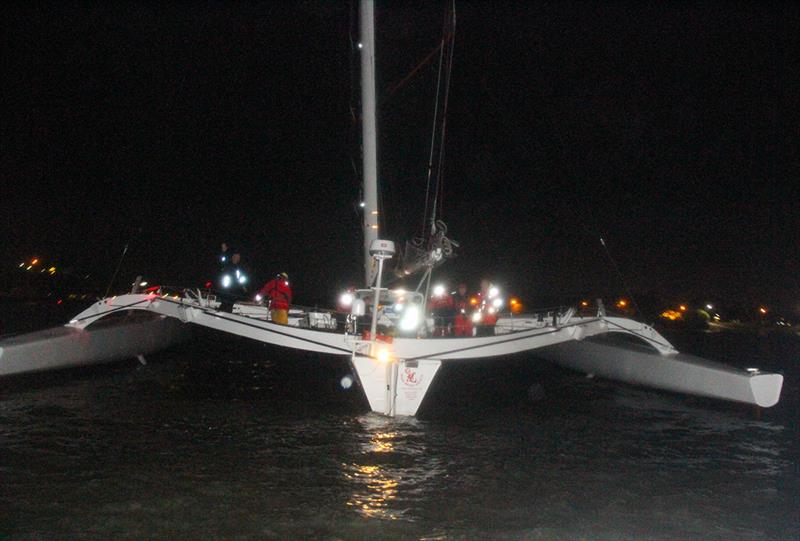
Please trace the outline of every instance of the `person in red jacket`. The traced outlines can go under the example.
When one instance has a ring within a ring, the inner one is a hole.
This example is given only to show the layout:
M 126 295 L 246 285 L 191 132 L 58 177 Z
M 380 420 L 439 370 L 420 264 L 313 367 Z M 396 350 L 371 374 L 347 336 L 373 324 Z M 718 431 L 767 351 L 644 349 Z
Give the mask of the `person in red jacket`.
M 490 336 L 495 334 L 495 327 L 498 317 L 498 313 L 502 305 L 502 300 L 499 296 L 499 292 L 498 288 L 492 285 L 487 279 L 481 280 L 480 290 L 477 295 L 477 307 L 476 311 L 473 315 L 473 321 L 476 331 L 476 336 Z
M 292 300 L 292 291 L 289 284 L 288 274 L 284 272 L 278 274 L 275 278 L 265 284 L 259 292 L 263 296 L 269 299 L 270 315 L 273 322 L 285 325 L 288 324 L 288 310 Z
M 458 337 L 467 337 L 472 336 L 473 332 L 471 317 L 471 312 L 470 297 L 465 283 L 460 283 L 456 291 L 451 293 L 452 302 L 455 313 L 453 324 L 453 334 Z

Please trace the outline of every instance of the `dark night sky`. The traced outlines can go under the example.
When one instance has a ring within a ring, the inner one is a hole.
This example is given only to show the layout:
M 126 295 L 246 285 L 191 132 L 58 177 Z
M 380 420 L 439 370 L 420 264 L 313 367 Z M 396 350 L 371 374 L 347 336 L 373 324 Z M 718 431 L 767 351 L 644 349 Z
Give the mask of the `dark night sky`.
M 457 2 L 457 32 L 446 147 L 444 216 L 452 237 L 463 243 L 459 258 L 441 270 L 441 277 L 472 280 L 488 274 L 530 302 L 624 291 L 598 240 L 601 234 L 634 292 L 733 297 L 795 308 L 800 302 L 800 173 L 798 105 L 800 7 L 791 3 L 617 3 Z M 360 219 L 355 210 L 360 184 L 351 162 L 360 162 L 358 129 L 349 112 L 358 99 L 356 60 L 350 46 L 351 7 L 347 2 L 309 1 L 294 3 L 178 3 L 164 7 L 151 3 L 22 3 L 6 8 L 2 23 L 1 263 L 6 267 L 33 255 L 90 270 L 106 283 L 126 242 L 131 246 L 122 267 L 120 284 L 140 273 L 163 283 L 197 283 L 207 275 L 220 240 L 235 242 L 257 276 L 288 270 L 300 302 L 328 302 L 343 284 L 360 281 Z M 442 29 L 444 3 L 377 3 L 376 13 L 380 116 L 379 160 L 386 237 L 399 241 L 420 233 L 435 86 L 436 62 L 391 95 L 387 92 L 437 45 Z

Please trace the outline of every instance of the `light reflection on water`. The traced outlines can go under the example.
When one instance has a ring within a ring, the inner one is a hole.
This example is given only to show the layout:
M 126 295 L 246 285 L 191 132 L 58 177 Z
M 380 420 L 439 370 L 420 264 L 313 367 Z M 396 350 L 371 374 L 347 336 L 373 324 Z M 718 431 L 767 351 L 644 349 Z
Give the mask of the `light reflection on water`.
M 353 482 L 355 491 L 347 504 L 368 518 L 380 518 L 394 520 L 401 518 L 403 512 L 394 510 L 390 507 L 397 496 L 399 481 L 388 476 L 380 466 L 351 464 L 349 468 L 352 473 L 345 473 L 346 477 Z
M 358 417 L 358 422 L 362 429 L 359 458 L 357 462 L 343 464 L 343 475 L 352 485 L 352 495 L 346 504 L 363 516 L 378 519 L 415 521 L 412 507 L 402 507 L 403 501 L 411 505 L 421 492 L 433 491 L 435 478 L 442 470 L 436 458 L 428 455 L 425 443 L 424 423 L 414 419 L 390 419 L 371 413 Z

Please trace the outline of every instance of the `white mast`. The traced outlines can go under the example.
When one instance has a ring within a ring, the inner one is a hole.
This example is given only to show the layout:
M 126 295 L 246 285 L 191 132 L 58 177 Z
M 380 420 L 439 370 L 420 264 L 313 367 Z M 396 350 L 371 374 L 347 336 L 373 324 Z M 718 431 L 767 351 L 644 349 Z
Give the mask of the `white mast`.
M 369 252 L 372 242 L 378 238 L 377 164 L 376 125 L 375 61 L 374 34 L 374 0 L 361 0 L 360 7 L 361 86 L 362 104 L 363 201 L 363 222 L 364 240 L 363 251 L 366 288 L 371 286 L 376 276 L 375 262 Z

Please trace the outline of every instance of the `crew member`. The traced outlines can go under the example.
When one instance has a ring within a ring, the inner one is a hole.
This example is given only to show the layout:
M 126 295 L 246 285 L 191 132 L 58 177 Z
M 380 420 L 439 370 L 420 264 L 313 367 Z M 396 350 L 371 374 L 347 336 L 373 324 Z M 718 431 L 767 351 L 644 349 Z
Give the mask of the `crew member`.
M 476 330 L 476 336 L 490 336 L 495 334 L 495 326 L 498 318 L 497 314 L 502 305 L 502 301 L 499 295 L 498 289 L 490 283 L 488 279 L 483 279 L 480 286 L 480 290 L 477 296 L 477 308 L 473 316 L 473 320 Z
M 453 300 L 451 296 L 447 294 L 445 286 L 441 284 L 436 284 L 433 289 L 430 304 L 431 311 L 434 319 L 434 327 L 433 336 L 448 336 L 450 323 L 454 314 L 453 304 Z
M 221 284 L 222 276 L 226 271 L 226 268 L 230 262 L 230 258 L 232 251 L 226 242 L 222 242 L 218 253 L 215 259 L 215 264 L 216 268 L 214 270 L 210 270 L 209 274 L 212 278 L 206 281 L 204 285 L 206 289 L 211 289 L 215 284 L 218 290 L 222 290 Z
M 226 255 L 224 263 L 220 255 L 221 271 L 218 280 L 218 285 L 219 296 L 221 300 L 220 311 L 232 312 L 234 302 L 246 294 L 247 290 L 248 277 L 245 271 L 241 265 L 241 257 L 239 253 L 232 253 L 229 260 Z M 225 253 L 229 253 L 226 249 Z
M 223 268 L 229 263 L 229 259 L 231 255 L 231 250 L 230 252 L 229 246 L 226 242 L 222 242 L 219 254 L 217 260 L 219 266 L 221 270 Z
M 467 290 L 467 285 L 464 283 L 460 283 L 455 291 L 451 293 L 452 304 L 455 314 L 453 324 L 453 334 L 458 337 L 465 337 L 472 336 L 473 330 L 469 312 L 470 312 L 470 299 Z
M 288 310 L 292 300 L 292 291 L 289 284 L 289 278 L 287 273 L 283 272 L 278 274 L 275 278 L 265 284 L 259 292 L 263 296 L 269 298 L 269 303 L 271 320 L 275 323 L 286 325 L 288 324 Z

